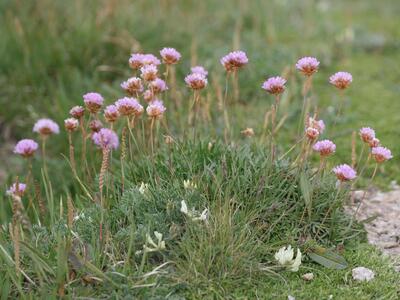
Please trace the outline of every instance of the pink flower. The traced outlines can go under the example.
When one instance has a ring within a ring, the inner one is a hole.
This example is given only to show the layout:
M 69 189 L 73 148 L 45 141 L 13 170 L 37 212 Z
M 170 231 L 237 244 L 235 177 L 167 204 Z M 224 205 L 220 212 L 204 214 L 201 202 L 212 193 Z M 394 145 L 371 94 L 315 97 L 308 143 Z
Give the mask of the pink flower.
M 390 150 L 388 148 L 379 146 L 377 147 L 372 148 L 371 153 L 374 157 L 374 158 L 377 163 L 381 163 L 387 160 L 389 160 L 393 157 Z
M 103 98 L 101 94 L 93 92 L 91 92 L 84 95 L 83 96 L 84 102 L 87 108 L 90 112 L 94 114 L 98 112 L 103 104 L 104 99 Z
M 352 81 L 352 76 L 350 73 L 346 72 L 338 72 L 334 74 L 329 78 L 330 83 L 337 87 L 337 88 L 342 90 L 347 88 L 350 84 Z
M 122 82 L 120 86 L 130 95 L 135 95 L 138 93 L 143 91 L 143 88 L 142 81 L 140 78 L 136 77 L 131 77 L 126 81 Z
M 147 65 L 153 65 L 157 66 L 161 64 L 160 60 L 154 55 L 152 54 L 144 54 L 143 59 L 142 57 L 142 62 L 144 66 Z
M 321 156 L 328 156 L 335 152 L 336 148 L 336 146 L 332 141 L 328 140 L 321 140 L 323 141 L 318 141 L 318 142 L 314 144 L 313 149 L 314 151 L 319 152 Z
M 64 121 L 64 125 L 66 130 L 71 132 L 76 130 L 77 129 L 79 125 L 79 121 L 77 119 L 73 118 L 69 118 L 65 120 Z
M 53 134 L 58 134 L 59 132 L 59 126 L 53 120 L 49 119 L 39 119 L 35 124 L 33 128 L 33 132 L 36 132 L 42 135 L 43 136 L 47 136 Z
M 79 119 L 84 116 L 85 111 L 84 107 L 80 106 L 75 106 L 69 111 L 70 115 L 74 118 Z
M 22 183 L 13 183 L 7 191 L 7 195 L 13 196 L 17 196 L 22 197 L 25 192 L 26 188 L 26 184 Z
M 297 63 L 296 64 L 296 68 L 305 75 L 308 76 L 310 76 L 317 72 L 319 67 L 320 62 L 315 58 L 313 57 L 304 57 L 300 59 L 299 59 Z
M 161 63 L 159 59 L 153 55 L 151 54 L 147 54 L 135 53 L 137 54 L 132 54 L 129 60 L 129 64 L 132 69 L 139 69 L 146 65 L 150 65 L 148 64 L 154 65 L 158 65 Z
M 368 142 L 369 146 L 372 148 L 380 146 L 380 140 L 376 138 L 374 138 Z
M 155 100 L 151 102 L 146 109 L 147 115 L 152 118 L 158 119 L 162 118 L 162 116 L 166 110 L 165 106 L 164 106 L 162 101 L 159 100 Z
M 156 79 L 158 74 L 158 70 L 156 66 L 154 65 L 146 65 L 142 67 L 141 66 L 140 72 L 141 70 L 141 76 L 144 80 L 148 82 L 152 81 Z
M 117 100 L 115 104 L 120 114 L 124 116 L 136 115 L 140 115 L 143 111 L 143 108 L 140 104 L 136 98 L 133 98 L 125 97 L 118 100 Z
M 188 86 L 189 87 L 195 90 L 199 90 L 204 88 L 206 87 L 208 83 L 207 79 L 204 75 L 197 73 L 191 73 L 185 77 L 185 82 Z
M 38 145 L 34 140 L 30 139 L 23 139 L 19 141 L 14 148 L 14 153 L 15 153 L 27 158 L 33 156 L 34 152 L 37 151 L 38 147 Z
M 230 72 L 232 71 L 236 71 L 244 66 L 248 63 L 248 59 L 246 53 L 242 51 L 234 51 L 221 58 L 220 63 L 225 67 L 226 71 Z
M 194 66 L 196 67 L 192 67 L 191 70 L 192 73 L 197 73 L 203 75 L 205 77 L 209 76 L 208 75 L 208 72 L 206 71 L 204 67 L 200 66 Z
M 317 129 L 321 135 L 323 133 L 325 129 L 325 125 L 323 120 L 317 120 L 311 117 L 309 117 L 306 125 L 307 127 L 311 127 Z
M 146 102 L 150 102 L 153 101 L 154 97 L 154 93 L 150 90 L 147 90 L 143 93 L 143 97 Z
M 95 119 L 91 121 L 90 120 L 89 127 L 93 133 L 98 132 L 103 128 L 103 125 L 101 121 L 96 119 Z
M 269 78 L 263 83 L 262 88 L 268 92 L 274 95 L 278 95 L 282 93 L 285 89 L 285 85 L 286 81 L 285 79 L 279 76 L 275 76 L 277 77 L 273 77 Z
M 105 108 L 104 112 L 104 116 L 107 122 L 111 123 L 115 122 L 118 118 L 119 117 L 119 113 L 118 109 L 116 105 L 109 105 Z
M 356 172 L 353 168 L 346 164 L 342 164 L 337 166 L 332 170 L 335 174 L 338 179 L 339 180 L 343 182 L 352 180 L 356 178 Z
M 160 52 L 160 54 L 165 64 L 175 64 L 180 60 L 181 56 L 181 55 L 176 49 L 172 48 L 163 48 Z
M 361 138 L 365 143 L 369 143 L 371 141 L 375 138 L 375 131 L 371 128 L 368 127 L 364 127 L 360 129 L 359 133 Z
M 113 130 L 106 128 L 101 128 L 100 131 L 93 134 L 92 139 L 95 144 L 100 147 L 104 150 L 109 149 L 107 150 L 113 149 L 117 149 L 119 144 L 118 136 L 117 135 Z
M 156 94 L 163 92 L 167 90 L 168 90 L 167 83 L 166 85 L 165 81 L 159 78 L 156 78 L 156 79 L 150 82 L 150 85 L 153 93 Z
M 311 140 L 313 140 L 317 139 L 320 133 L 317 129 L 312 127 L 308 127 L 305 132 L 307 137 Z

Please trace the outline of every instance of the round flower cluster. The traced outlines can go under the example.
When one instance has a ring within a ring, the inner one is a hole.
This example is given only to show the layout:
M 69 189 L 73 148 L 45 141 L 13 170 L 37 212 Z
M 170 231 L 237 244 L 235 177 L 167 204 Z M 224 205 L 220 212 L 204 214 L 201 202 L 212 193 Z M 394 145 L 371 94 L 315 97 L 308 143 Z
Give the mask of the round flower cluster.
M 26 188 L 26 184 L 22 183 L 13 183 L 7 191 L 7 195 L 13 196 L 17 196 L 22 197 L 25 192 Z
M 388 148 L 379 146 L 377 147 L 372 148 L 371 153 L 377 163 L 381 163 L 391 159 L 393 157 L 390 150 Z
M 37 151 L 38 147 L 38 145 L 34 140 L 30 139 L 23 139 L 19 141 L 14 148 L 14 153 L 15 153 L 27 158 L 33 156 L 33 154 Z
M 207 86 L 208 82 L 207 78 L 202 74 L 198 73 L 191 73 L 185 77 L 185 82 L 187 85 L 189 87 L 195 90 L 199 90 L 204 88 Z
M 150 90 L 154 93 L 152 94 L 157 94 L 165 91 L 168 90 L 168 87 L 164 80 L 160 79 L 161 78 L 156 78 L 156 79 L 150 82 Z
M 334 74 L 329 78 L 330 83 L 332 84 L 339 89 L 343 90 L 345 89 L 351 84 L 352 80 L 352 76 L 350 73 L 346 72 L 338 72 Z
M 140 78 L 136 77 L 132 77 L 128 79 L 128 80 L 121 83 L 121 87 L 130 95 L 132 96 L 143 91 L 143 88 L 142 81 Z
M 135 98 L 124 97 L 116 101 L 115 104 L 117 108 L 119 113 L 123 116 L 140 115 L 143 111 L 143 107 L 139 103 L 137 99 Z
M 79 121 L 77 119 L 73 118 L 69 118 L 65 120 L 64 121 L 64 125 L 66 130 L 70 132 L 77 130 L 77 129 L 79 125 Z
M 140 68 L 141 73 L 141 77 L 146 81 L 149 82 L 153 81 L 157 78 L 158 74 L 158 70 L 156 66 L 156 65 L 151 64 L 149 65 L 144 65 L 144 66 Z
M 160 54 L 162 58 L 164 63 L 168 65 L 176 64 L 180 59 L 181 57 L 181 55 L 176 49 L 172 48 L 163 48 L 160 52 Z
M 306 135 L 310 140 L 314 140 L 318 138 L 320 134 L 322 134 L 323 133 L 325 129 L 325 125 L 323 121 L 324 120 L 317 120 L 311 117 L 309 117 L 307 122 L 306 124 L 306 128 L 305 133 L 306 131 Z
M 202 66 L 195 66 L 191 68 L 191 72 L 193 73 L 197 73 L 202 75 L 206 77 L 208 76 L 208 71 Z
M 359 133 L 362 140 L 366 143 L 370 143 L 375 137 L 375 132 L 372 128 L 366 127 L 364 127 L 360 129 Z
M 119 117 L 119 113 L 118 109 L 116 105 L 109 105 L 105 108 L 104 112 L 104 116 L 107 122 L 111 123 L 115 122 L 118 118 Z
M 151 118 L 158 119 L 162 118 L 163 115 L 166 110 L 166 109 L 162 101 L 158 100 L 155 100 L 151 102 L 146 109 L 147 115 Z
M 296 68 L 302 73 L 307 76 L 310 76 L 317 72 L 319 67 L 320 62 L 315 58 L 313 57 L 304 57 L 300 59 L 299 59 L 296 64 Z
M 150 65 L 148 64 L 154 65 L 156 66 L 161 64 L 160 60 L 152 54 L 147 54 L 135 53 L 133 54 L 132 54 L 129 60 L 129 64 L 132 69 L 139 69 L 146 65 Z
M 52 134 L 58 134 L 60 130 L 58 124 L 53 121 L 54 120 L 48 119 L 40 119 L 34 124 L 33 131 L 34 132 L 36 132 L 43 136 L 48 136 Z
M 119 140 L 117 135 L 113 130 L 106 128 L 102 128 L 97 132 L 93 134 L 92 139 L 95 144 L 104 150 L 117 149 L 119 144 Z
M 355 170 L 353 168 L 346 164 L 342 164 L 337 166 L 332 170 L 335 174 L 338 180 L 342 182 L 349 181 L 355 179 L 357 174 Z
M 332 141 L 328 140 L 323 140 L 315 143 L 313 147 L 313 150 L 320 153 L 321 156 L 328 156 L 332 154 L 336 151 L 336 146 Z
M 73 106 L 75 107 L 71 108 L 70 112 L 69 112 L 72 117 L 78 119 L 82 118 L 84 116 L 85 112 L 85 108 L 81 106 Z
M 283 78 L 279 76 L 275 76 L 277 77 L 273 77 L 269 78 L 263 83 L 262 88 L 271 94 L 276 95 L 278 95 L 282 93 L 285 89 L 285 87 L 286 79 Z
M 103 104 L 104 100 L 104 99 L 101 94 L 93 92 L 90 92 L 84 95 L 83 96 L 84 102 L 86 106 L 90 113 L 96 114 L 100 109 Z
M 241 51 L 234 51 L 221 58 L 220 63 L 225 67 L 226 71 L 231 72 L 236 71 L 241 68 L 245 66 L 248 62 L 249 61 L 245 52 Z

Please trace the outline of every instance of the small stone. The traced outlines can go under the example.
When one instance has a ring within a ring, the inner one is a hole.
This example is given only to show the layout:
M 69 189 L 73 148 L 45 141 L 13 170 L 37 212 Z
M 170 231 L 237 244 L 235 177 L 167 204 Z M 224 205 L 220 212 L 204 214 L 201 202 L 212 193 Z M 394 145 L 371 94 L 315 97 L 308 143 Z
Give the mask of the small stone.
M 302 279 L 306 281 L 312 281 L 314 278 L 314 274 L 312 273 L 307 273 L 302 275 Z
M 352 270 L 352 275 L 354 280 L 359 281 L 369 281 L 373 279 L 375 275 L 373 271 L 367 268 L 363 267 L 357 267 Z
M 290 295 L 288 295 L 288 300 L 295 300 L 295 297 L 294 297 Z

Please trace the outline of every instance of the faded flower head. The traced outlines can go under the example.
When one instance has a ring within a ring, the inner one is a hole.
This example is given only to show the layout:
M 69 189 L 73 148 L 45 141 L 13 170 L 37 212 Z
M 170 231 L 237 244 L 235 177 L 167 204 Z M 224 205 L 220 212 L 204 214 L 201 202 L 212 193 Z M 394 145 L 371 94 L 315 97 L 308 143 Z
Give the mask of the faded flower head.
M 141 78 L 136 77 L 132 77 L 128 79 L 128 80 L 121 83 L 121 88 L 123 88 L 126 92 L 127 93 L 132 96 L 143 91 L 143 86 Z
M 146 109 L 147 115 L 152 118 L 158 119 L 162 118 L 163 115 L 166 110 L 165 106 L 164 106 L 162 101 L 158 100 L 153 100 L 155 101 L 150 102 L 147 108 Z
M 199 90 L 202 89 L 206 87 L 208 83 L 207 78 L 203 75 L 199 73 L 191 73 L 185 77 L 185 82 L 187 85 L 189 87 L 195 90 Z
M 26 188 L 26 184 L 17 182 L 19 183 L 13 183 L 6 192 L 7 194 L 8 195 L 13 196 L 17 196 L 22 197 L 25 192 Z
M 278 95 L 282 93 L 285 89 L 285 85 L 286 81 L 285 79 L 279 76 L 275 76 L 277 77 L 273 77 L 269 78 L 263 83 L 262 88 L 268 92 L 274 95 Z
M 191 72 L 193 73 L 197 73 L 202 75 L 206 77 L 208 76 L 208 70 L 207 72 L 203 66 L 195 66 L 191 68 Z
M 294 252 L 290 244 L 289 246 L 280 248 L 278 252 L 275 254 L 275 258 L 279 264 L 280 265 L 288 269 L 293 272 L 297 272 L 298 271 L 301 264 L 302 255 L 300 249 L 297 249 L 297 254 L 295 258 L 294 257 Z
M 374 138 L 368 142 L 369 146 L 372 148 L 380 146 L 380 140 L 376 138 Z
M 64 120 L 64 125 L 66 130 L 71 132 L 77 130 L 79 125 L 79 121 L 77 119 L 73 118 L 68 118 Z
M 30 139 L 23 139 L 19 141 L 14 148 L 14 153 L 18 154 L 26 158 L 29 157 L 33 156 L 33 155 L 38 148 L 38 145 L 34 140 Z
M 296 64 L 296 68 L 305 75 L 308 76 L 310 76 L 317 72 L 319 67 L 320 62 L 314 57 L 304 57 L 300 59 L 299 59 Z
M 103 127 L 103 125 L 101 121 L 96 119 L 91 121 L 90 120 L 89 127 L 93 133 L 95 132 L 99 132 Z
M 220 62 L 225 68 L 228 72 L 236 71 L 244 66 L 248 63 L 248 59 L 246 53 L 242 51 L 234 51 L 221 58 Z
M 371 153 L 377 163 L 381 163 L 391 159 L 393 157 L 390 150 L 388 148 L 379 146 L 377 147 L 372 148 Z
M 336 149 L 336 145 L 331 141 L 329 140 L 321 140 L 323 141 L 318 141 L 318 142 L 314 144 L 313 149 L 314 151 L 319 152 L 321 156 L 328 156 L 334 153 Z
M 148 65 L 144 65 L 144 66 L 140 68 L 141 74 L 142 79 L 148 82 L 152 81 L 156 79 L 158 75 L 158 70 L 156 66 L 152 64 Z
M 84 102 L 86 106 L 86 107 L 90 112 L 94 114 L 98 112 L 103 104 L 104 100 L 104 99 L 101 94 L 94 92 L 90 92 L 84 95 L 83 96 Z
M 143 96 L 144 100 L 149 103 L 150 102 L 152 102 L 153 101 L 155 96 L 153 92 L 152 91 L 148 89 L 149 90 L 144 91 Z
M 337 179 L 343 182 L 345 181 L 349 181 L 355 179 L 357 174 L 355 170 L 353 168 L 346 164 L 336 166 L 332 171 L 336 174 Z
M 161 63 L 159 59 L 153 55 L 151 54 L 147 54 L 136 53 L 132 54 L 129 60 L 129 64 L 132 69 L 139 69 L 144 66 L 147 65 L 151 64 L 154 65 L 158 65 Z
M 119 140 L 117 134 L 112 130 L 107 128 L 103 128 L 98 132 L 97 132 L 92 135 L 92 139 L 95 144 L 100 147 L 104 150 L 109 149 L 107 150 L 113 149 L 117 149 L 119 144 Z
M 153 93 L 153 94 L 157 94 L 165 91 L 168 90 L 167 83 L 166 85 L 165 81 L 159 78 L 156 78 L 156 79 L 150 82 L 150 86 Z
M 160 54 L 165 64 L 175 64 L 180 60 L 181 56 L 181 55 L 176 49 L 172 48 L 163 48 L 160 52 Z
M 317 129 L 312 127 L 308 127 L 305 132 L 307 137 L 311 140 L 313 140 L 317 139 L 320 133 Z
M 152 54 L 144 54 L 142 61 L 143 65 L 153 65 L 157 66 L 161 64 L 160 60 L 154 55 Z
M 143 108 L 140 104 L 136 98 L 133 98 L 125 97 L 118 100 L 117 100 L 115 104 L 120 114 L 123 116 L 139 115 L 143 112 Z
M 338 72 L 334 74 L 329 78 L 330 83 L 332 84 L 339 89 L 343 90 L 344 89 L 345 89 L 351 84 L 352 80 L 352 76 L 350 73 L 346 72 Z
M 375 132 L 372 128 L 366 127 L 362 127 L 359 132 L 360 136 L 363 141 L 363 142 L 368 143 L 374 139 L 375 137 Z
M 85 108 L 81 106 L 75 106 L 71 108 L 70 112 L 69 112 L 72 117 L 78 119 L 82 118 L 84 116 L 85 112 Z
M 241 134 L 247 137 L 250 137 L 254 136 L 255 133 L 254 132 L 253 128 L 247 128 L 243 130 L 242 129 Z
M 318 130 L 319 134 L 322 134 L 325 130 L 325 124 L 323 120 L 316 120 L 315 118 L 309 117 L 307 121 L 306 127 L 309 127 L 314 128 Z
M 50 119 L 40 119 L 34 124 L 33 131 L 34 132 L 36 132 L 43 136 L 48 136 L 52 134 L 58 134 L 59 132 L 59 127 L 57 123 Z
M 107 122 L 111 123 L 115 122 L 118 118 L 119 117 L 119 113 L 118 109 L 116 105 L 109 105 L 105 108 L 104 112 L 104 116 Z

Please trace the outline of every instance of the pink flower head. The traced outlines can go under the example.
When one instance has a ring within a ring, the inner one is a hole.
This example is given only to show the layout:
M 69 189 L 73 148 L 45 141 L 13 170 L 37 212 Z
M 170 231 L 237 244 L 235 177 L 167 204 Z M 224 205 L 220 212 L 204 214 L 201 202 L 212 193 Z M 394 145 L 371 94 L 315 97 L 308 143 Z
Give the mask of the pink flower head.
M 315 58 L 313 57 L 304 57 L 300 59 L 299 59 L 296 64 L 296 68 L 305 75 L 308 76 L 310 76 L 317 72 L 319 67 L 320 62 Z
M 33 156 L 34 152 L 37 151 L 38 147 L 38 145 L 34 140 L 30 139 L 23 139 L 19 141 L 14 148 L 14 153 L 15 153 L 27 158 Z
M 79 119 L 83 117 L 85 112 L 85 108 L 81 106 L 75 106 L 69 111 L 70 115 L 74 118 Z
M 305 132 L 307 137 L 311 140 L 313 141 L 313 140 L 317 139 L 320 133 L 317 129 L 312 127 L 308 127 Z
M 325 125 L 323 120 L 317 120 L 311 117 L 309 117 L 306 125 L 307 127 L 311 127 L 317 129 L 321 135 L 323 133 L 325 129 Z
M 206 77 L 208 76 L 208 71 L 206 71 L 204 67 L 200 66 L 194 66 L 196 67 L 192 67 L 191 70 L 192 73 L 197 73 L 202 75 Z
M 141 73 L 141 76 L 144 80 L 148 82 L 152 81 L 156 79 L 158 74 L 158 70 L 156 66 L 154 65 L 145 65 L 140 69 Z
M 353 168 L 346 164 L 342 164 L 337 166 L 332 170 L 335 174 L 338 179 L 339 180 L 343 182 L 344 181 L 349 181 L 355 179 L 357 174 L 355 170 Z
M 150 82 L 151 89 L 154 94 L 157 94 L 165 91 L 168 90 L 167 83 L 166 85 L 165 81 L 159 78 L 156 78 L 156 79 Z
M 263 83 L 262 88 L 268 92 L 274 95 L 278 95 L 282 93 L 285 89 L 285 85 L 286 81 L 285 79 L 279 76 L 275 76 L 277 77 L 273 77 L 269 78 Z
M 154 96 L 155 96 L 153 92 L 151 90 L 147 90 L 143 93 L 143 97 L 145 101 L 149 103 L 150 102 L 154 100 Z
M 160 60 L 154 55 L 152 54 L 144 54 L 143 59 L 142 57 L 142 62 L 144 66 L 147 65 L 153 65 L 157 66 L 161 64 Z
M 26 184 L 17 182 L 19 183 L 13 183 L 7 191 L 7 195 L 13 196 L 17 196 L 22 197 L 25 192 L 26 188 Z
M 352 76 L 350 73 L 346 72 L 338 72 L 330 76 L 329 80 L 331 84 L 332 84 L 339 89 L 343 90 L 344 89 L 345 89 L 351 84 L 352 80 Z
M 372 148 L 371 153 L 374 157 L 374 158 L 377 163 L 381 163 L 387 160 L 389 160 L 393 157 L 390 150 L 388 148 L 379 146 L 377 147 Z
M 148 54 L 134 53 L 136 54 L 132 54 L 129 60 L 129 64 L 132 69 L 139 69 L 146 65 L 152 64 L 153 65 L 158 65 L 161 63 L 159 59 L 153 55 L 152 54 Z
M 143 91 L 143 88 L 142 81 L 140 78 L 136 77 L 131 77 L 126 81 L 122 82 L 120 86 L 130 95 L 132 96 L 137 94 L 138 93 Z
M 246 53 L 242 51 L 234 51 L 221 58 L 220 62 L 225 68 L 228 72 L 236 71 L 244 66 L 248 63 L 248 59 Z
M 181 55 L 176 49 L 172 48 L 163 48 L 160 52 L 160 54 L 165 64 L 175 64 L 180 60 L 181 56 Z
M 319 152 L 321 156 L 328 156 L 334 153 L 336 149 L 336 145 L 331 141 L 329 140 L 321 140 L 323 141 L 318 141 L 318 142 L 314 144 L 313 149 L 314 151 Z
M 374 138 L 368 142 L 369 146 L 372 148 L 380 146 L 380 140 L 376 138 Z
M 79 125 L 79 121 L 77 119 L 73 118 L 69 118 L 64 120 L 64 125 L 66 130 L 71 132 L 76 130 L 77 129 Z
M 39 119 L 35 124 L 33 128 L 33 132 L 36 132 L 42 135 L 43 136 L 47 136 L 53 134 L 58 134 L 59 132 L 59 127 L 57 123 L 50 119 Z
M 94 114 L 98 112 L 103 104 L 104 99 L 103 98 L 101 94 L 93 92 L 91 92 L 84 95 L 83 96 L 84 102 L 87 108 L 90 112 Z
M 120 114 L 124 116 L 136 115 L 140 115 L 143 111 L 143 108 L 140 104 L 136 98 L 133 98 L 125 97 L 118 100 L 117 100 L 115 104 Z
M 164 106 L 162 101 L 158 100 L 155 100 L 151 102 L 146 109 L 147 115 L 152 118 L 158 119 L 162 118 L 163 115 L 166 110 L 165 106 Z
M 372 128 L 368 127 L 362 127 L 359 132 L 360 136 L 363 141 L 363 142 L 368 143 L 374 139 L 375 137 L 375 132 Z
M 105 108 L 104 112 L 104 116 L 107 122 L 111 123 L 115 122 L 118 118 L 119 117 L 119 113 L 118 109 L 116 105 L 109 105 Z
M 100 131 L 93 134 L 92 139 L 95 144 L 100 147 L 104 150 L 109 149 L 107 150 L 113 149 L 117 149 L 119 144 L 118 136 L 117 135 L 113 130 L 106 128 L 102 128 Z
M 95 119 L 91 121 L 90 120 L 89 127 L 93 133 L 98 132 L 103 128 L 103 125 L 101 121 L 97 119 Z
M 195 90 L 199 90 L 204 88 L 206 87 L 208 83 L 207 79 L 204 75 L 197 73 L 191 73 L 185 77 L 185 82 L 188 86 L 189 87 Z

